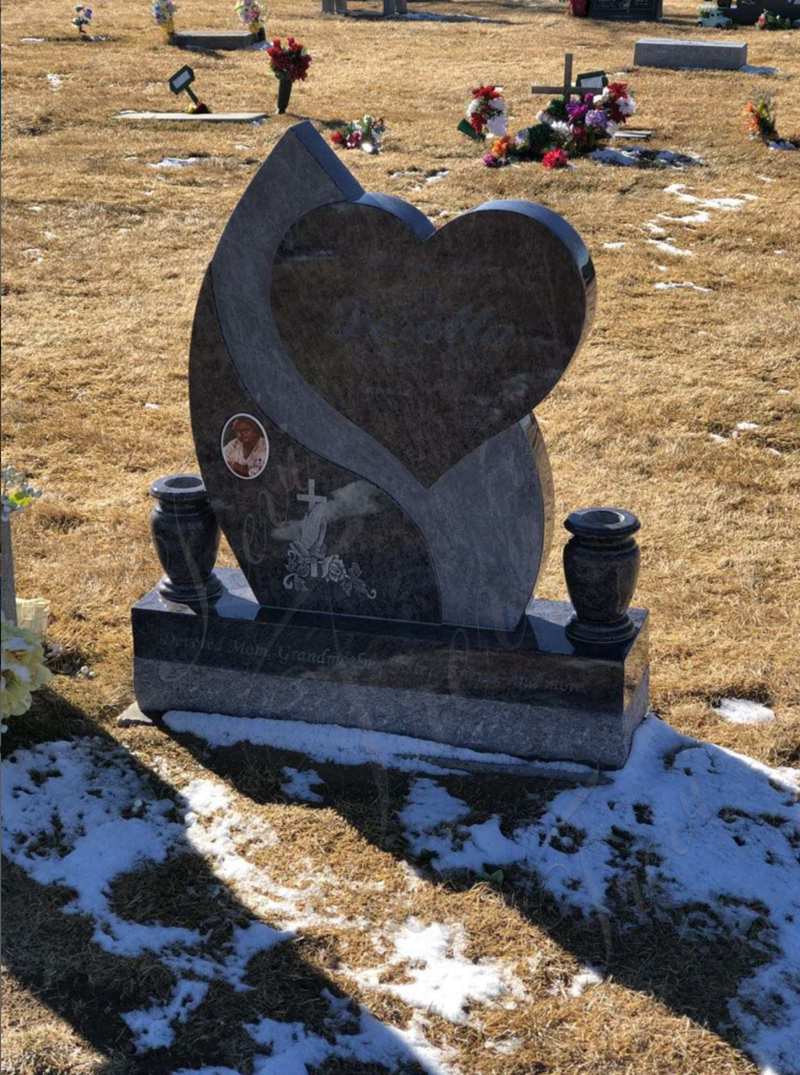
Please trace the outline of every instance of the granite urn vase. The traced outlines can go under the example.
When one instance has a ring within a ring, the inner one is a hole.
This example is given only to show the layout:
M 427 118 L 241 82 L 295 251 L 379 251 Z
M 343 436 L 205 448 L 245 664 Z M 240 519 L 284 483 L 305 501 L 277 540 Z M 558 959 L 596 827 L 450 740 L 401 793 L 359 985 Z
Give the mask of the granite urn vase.
M 292 82 L 288 79 L 279 79 L 277 105 L 279 114 L 284 114 L 289 105 L 292 89 Z
M 631 513 L 620 509 L 603 507 L 576 510 L 569 515 L 564 526 L 573 535 L 564 550 L 564 567 L 568 591 L 576 613 L 566 627 L 567 635 L 576 646 L 599 646 L 624 643 L 634 636 L 636 628 L 628 612 L 639 573 L 640 551 L 634 535 L 640 528 L 639 520 Z
M 158 593 L 166 600 L 182 604 L 199 604 L 217 597 L 222 591 L 222 585 L 214 571 L 220 540 L 220 528 L 212 508 L 202 479 L 196 475 L 172 475 L 161 478 L 152 484 L 149 491 L 156 503 L 151 515 L 151 531 L 153 540 L 164 574 L 157 587 Z

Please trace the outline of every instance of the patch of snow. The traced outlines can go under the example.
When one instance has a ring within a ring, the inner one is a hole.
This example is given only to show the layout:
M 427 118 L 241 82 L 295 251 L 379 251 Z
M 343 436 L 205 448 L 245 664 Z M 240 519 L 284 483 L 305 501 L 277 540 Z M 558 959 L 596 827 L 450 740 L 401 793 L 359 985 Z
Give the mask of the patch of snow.
M 485 753 L 405 736 L 325 724 L 325 734 L 320 736 L 320 725 L 291 720 L 259 718 L 239 718 L 222 715 L 171 711 L 164 715 L 164 723 L 175 732 L 191 734 L 203 739 L 211 746 L 231 746 L 242 742 L 299 752 L 318 762 L 332 762 L 343 765 L 361 765 L 369 763 L 403 771 L 436 774 L 459 772 L 458 761 L 488 763 L 526 767 L 530 763 L 510 755 Z M 537 768 L 555 772 L 592 772 L 591 767 L 558 762 L 536 762 Z
M 790 390 L 782 388 L 781 388 L 777 390 L 777 394 L 791 394 Z
M 693 256 L 693 252 L 689 250 L 679 248 L 673 245 L 674 240 L 667 240 L 647 239 L 647 243 L 655 246 L 660 251 L 671 255 L 684 257 L 689 256 Z
M 426 176 L 425 182 L 429 184 L 440 182 L 450 174 L 449 169 L 441 169 L 430 175 Z
M 721 435 L 714 433 L 709 433 L 709 437 L 717 443 L 728 443 L 728 439 Z
M 160 409 L 160 405 L 152 402 L 146 402 L 143 407 L 146 409 L 155 411 Z
M 451 1075 L 453 1070 L 446 1062 L 448 1051 L 436 1049 L 427 1040 L 424 1033 L 425 1021 L 416 1013 L 406 1029 L 402 1030 L 382 1024 L 363 1007 L 357 1006 L 357 1015 L 353 1015 L 347 1002 L 334 997 L 328 990 L 323 990 L 333 1013 L 326 1021 L 330 1037 L 322 1037 L 311 1031 L 302 1023 L 279 1022 L 270 1018 L 264 1018 L 255 1023 L 245 1025 L 245 1029 L 256 1043 L 270 1049 L 268 1056 L 258 1055 L 254 1058 L 253 1075 L 307 1075 L 312 1070 L 316 1071 L 331 1059 L 338 1059 L 354 1063 L 383 1065 L 393 1071 L 417 1063 L 427 1075 Z M 197 1075 L 185 1071 L 182 1075 Z
M 39 205 L 33 205 L 29 207 L 29 211 L 38 213 L 43 211 L 43 207 Z
M 63 79 L 59 75 L 52 73 L 47 73 L 46 78 L 51 87 L 54 92 L 58 91 L 63 83 Z
M 473 1004 L 485 1004 L 516 991 L 521 992 L 521 986 L 502 965 L 493 960 L 470 961 L 463 955 L 467 938 L 462 925 L 450 927 L 437 923 L 425 926 L 412 916 L 397 932 L 394 938 L 394 952 L 387 962 L 381 966 L 360 971 L 341 968 L 361 986 L 392 994 L 414 1008 L 439 1015 L 451 1023 L 465 1025 L 467 1021 L 467 1010 Z M 388 969 L 403 965 L 408 982 L 394 983 L 381 981 Z
M 663 227 L 652 222 L 646 222 L 644 226 L 650 233 L 659 236 L 663 236 L 667 234 L 667 231 Z
M 588 963 L 572 980 L 568 989 L 569 996 L 576 998 L 580 997 L 586 990 L 595 985 L 601 984 L 604 979 L 604 975 L 600 969 Z
M 653 285 L 656 290 L 661 290 L 688 289 L 700 292 L 709 293 L 712 289 L 699 286 L 691 282 L 658 282 Z
M 800 150 L 800 144 L 787 140 L 777 140 L 768 142 L 768 149 L 774 151 L 796 151 Z
M 471 812 L 469 807 L 461 800 L 454 798 L 440 785 L 429 778 L 418 778 L 412 782 L 406 801 L 406 805 L 398 817 L 407 830 L 417 834 L 433 827 L 438 823 L 455 821 L 459 820 Z
M 134 1042 L 137 1052 L 143 1052 L 161 1047 L 168 1048 L 173 1044 L 175 1033 L 172 1023 L 185 1024 L 189 1016 L 204 1000 L 209 987 L 206 981 L 179 981 L 173 992 L 172 999 L 165 1004 L 154 1004 L 148 1009 L 123 1013 L 122 1018 L 134 1034 Z
M 158 162 L 149 164 L 148 167 L 159 169 L 164 168 L 179 168 L 186 167 L 199 162 L 200 158 L 194 157 L 187 158 L 165 157 Z
M 186 805 L 189 812 L 184 816 L 193 818 L 193 816 L 206 817 L 231 807 L 231 797 L 228 790 L 215 781 L 204 779 L 197 779 L 181 790 L 181 798 Z
M 312 790 L 312 785 L 321 785 L 326 782 L 313 770 L 302 771 L 289 767 L 283 767 L 283 774 L 286 779 L 281 784 L 281 791 L 290 798 L 300 799 L 310 802 L 323 802 L 325 797 Z
M 700 198 L 686 192 L 686 185 L 677 183 L 665 188 L 665 193 L 671 194 L 686 204 L 694 204 L 703 209 L 707 209 L 723 211 L 732 211 L 741 210 L 747 202 L 757 200 L 756 195 L 744 194 L 738 197 Z
M 709 212 L 701 210 L 694 213 L 676 217 L 664 213 L 658 214 L 658 218 L 674 223 L 689 224 L 701 224 L 708 223 L 711 218 Z
M 522 1045 L 522 1041 L 516 1037 L 510 1037 L 502 1040 L 487 1039 L 483 1044 L 484 1049 L 494 1054 L 507 1056 L 512 1055 L 519 1051 Z
M 736 429 L 740 431 L 749 431 L 756 430 L 760 428 L 758 424 L 753 422 L 745 421 L 741 421 L 736 424 Z
M 775 718 L 774 712 L 766 706 L 750 700 L 733 698 L 726 698 L 721 700 L 719 705 L 714 711 L 730 723 L 741 724 L 759 724 L 772 722 Z
M 23 43 L 44 43 L 46 39 L 37 37 L 24 37 L 19 40 Z
M 768 447 L 764 450 L 768 453 L 779 457 L 783 454 L 778 450 L 772 447 Z
M 800 890 L 796 884 L 797 862 L 796 835 L 800 828 L 800 770 L 775 769 L 722 748 L 683 736 L 651 715 L 637 729 L 630 758 L 608 783 L 568 790 L 554 796 L 544 814 L 504 835 L 499 813 L 478 825 L 444 820 L 432 811 L 427 831 L 407 833 L 410 845 L 435 850 L 433 863 L 439 871 L 468 869 L 480 875 L 487 862 L 496 867 L 516 865 L 551 893 L 567 913 L 577 909 L 602 921 L 614 913 L 606 897 L 625 885 L 639 850 L 647 853 L 648 864 L 641 867 L 643 883 L 674 909 L 686 906 L 684 929 L 692 930 L 691 913 L 699 904 L 708 904 L 724 921 L 720 927 L 732 941 L 741 937 L 762 948 L 765 962 L 743 981 L 729 1008 L 730 1017 L 747 1040 L 747 1049 L 760 1065 L 789 1072 L 800 1054 L 800 982 L 795 971 L 800 964 Z M 617 856 L 612 849 L 622 829 L 630 855 Z M 755 937 L 747 931 L 757 917 L 767 924 Z
M 616 242 L 604 242 L 601 246 L 605 249 L 614 250 L 619 249 L 625 246 L 627 242 L 621 241 Z
M 219 878 L 237 857 L 230 829 L 243 821 L 230 807 L 229 790 L 206 779 L 192 781 L 176 799 L 156 799 L 147 776 L 135 770 L 125 749 L 107 746 L 101 739 L 48 743 L 16 752 L 2 762 L 2 836 L 4 853 L 39 884 L 60 884 L 74 891 L 74 898 L 63 907 L 63 913 L 89 915 L 95 926 L 92 940 L 107 953 L 125 958 L 152 952 L 179 978 L 171 1000 L 125 1016 L 140 1050 L 162 1046 L 171 1033 L 171 1025 L 203 1000 L 208 980 L 224 980 L 237 990 L 245 989 L 243 978 L 252 955 L 294 936 L 256 921 L 234 930 L 228 941 L 209 941 L 194 929 L 121 919 L 111 907 L 111 885 L 115 879 L 143 865 L 164 863 L 171 854 L 195 851 L 208 856 Z M 263 845 L 268 844 L 272 830 L 259 831 L 251 824 L 248 831 Z M 206 826 L 202 819 L 224 809 L 225 815 Z M 286 902 L 296 904 L 299 893 L 293 892 Z

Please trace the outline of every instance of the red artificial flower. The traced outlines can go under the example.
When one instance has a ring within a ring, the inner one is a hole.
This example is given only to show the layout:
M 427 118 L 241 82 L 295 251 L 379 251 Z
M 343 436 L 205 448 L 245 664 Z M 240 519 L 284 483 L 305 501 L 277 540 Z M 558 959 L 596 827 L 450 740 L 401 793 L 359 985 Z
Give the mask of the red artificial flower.
M 568 159 L 566 154 L 561 148 L 549 150 L 544 156 L 542 162 L 544 167 L 551 170 L 567 167 L 568 163 Z
M 344 137 L 341 131 L 336 130 L 331 137 L 331 141 L 335 144 L 338 145 L 344 142 Z
M 608 87 L 610 96 L 614 99 L 627 95 L 627 83 L 611 83 Z

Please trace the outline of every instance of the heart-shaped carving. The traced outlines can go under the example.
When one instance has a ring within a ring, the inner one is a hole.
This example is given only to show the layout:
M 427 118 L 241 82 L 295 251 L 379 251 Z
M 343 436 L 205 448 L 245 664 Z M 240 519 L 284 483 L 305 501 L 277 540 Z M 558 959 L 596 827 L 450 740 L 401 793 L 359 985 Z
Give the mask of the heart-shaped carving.
M 422 485 L 429 487 L 463 457 L 523 417 L 548 395 L 578 350 L 590 319 L 592 295 L 567 232 L 513 207 L 524 203 L 495 203 L 459 217 L 421 242 L 400 216 L 366 199 L 317 207 L 293 224 L 281 241 L 273 269 L 271 302 L 274 319 L 286 350 L 300 374 L 331 406 L 390 450 Z

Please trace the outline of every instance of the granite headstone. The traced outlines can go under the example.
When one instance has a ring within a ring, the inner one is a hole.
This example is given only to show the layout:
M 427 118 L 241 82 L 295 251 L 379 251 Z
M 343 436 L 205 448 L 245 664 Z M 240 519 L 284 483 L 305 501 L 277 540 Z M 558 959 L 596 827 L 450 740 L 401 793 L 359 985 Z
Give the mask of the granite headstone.
M 621 766 L 647 702 L 647 615 L 634 609 L 629 632 L 585 646 L 567 631 L 570 606 L 531 598 L 553 534 L 553 493 L 548 457 L 533 412 L 561 379 L 586 336 L 594 311 L 595 273 L 586 246 L 565 220 L 543 206 L 517 201 L 489 202 L 436 229 L 422 213 L 397 198 L 365 192 L 308 122 L 289 129 L 255 177 L 228 221 L 202 285 L 192 334 L 189 386 L 197 457 L 211 507 L 239 563 L 240 571 L 221 573 L 224 591 L 204 573 L 196 602 L 169 603 L 165 580 L 134 609 L 135 684 L 144 712 L 177 708 L 355 724 L 488 750 Z M 172 503 L 197 495 L 198 478 L 171 478 L 152 490 Z M 176 514 L 176 538 L 161 560 L 188 555 Z
M 621 21 L 657 21 L 663 17 L 663 0 L 590 0 L 588 12 L 589 17 L 597 19 Z

